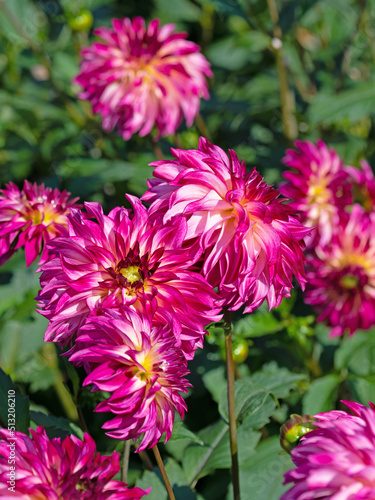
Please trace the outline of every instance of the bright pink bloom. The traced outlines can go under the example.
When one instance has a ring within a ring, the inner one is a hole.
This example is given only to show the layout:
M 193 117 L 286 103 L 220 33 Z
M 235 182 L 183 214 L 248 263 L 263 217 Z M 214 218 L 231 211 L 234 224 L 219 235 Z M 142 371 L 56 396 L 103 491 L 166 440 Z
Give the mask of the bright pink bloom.
M 174 32 L 175 24 L 169 24 L 159 27 L 159 19 L 152 20 L 147 27 L 143 18 L 137 17 L 132 20 L 128 18 L 112 20 L 113 28 L 99 28 L 93 32 L 104 40 L 82 50 L 83 59 L 80 73 L 74 80 L 84 88 L 79 97 L 91 101 L 94 112 L 102 115 L 104 129 L 112 130 L 116 127 L 126 141 L 135 133 L 144 136 L 150 133 L 155 124 L 158 130 L 158 137 L 175 133 L 184 115 L 188 127 L 192 125 L 194 118 L 198 113 L 201 97 L 209 98 L 206 77 L 212 76 L 209 63 L 199 51 L 200 47 L 194 43 L 186 40 L 186 33 Z
M 366 160 L 362 160 L 360 163 L 361 168 L 359 169 L 355 167 L 350 166 L 346 166 L 345 170 L 350 174 L 354 181 L 354 193 L 356 198 L 359 197 L 359 203 L 368 211 L 373 210 L 375 205 L 375 178 L 374 173 L 371 167 Z
M 144 432 L 138 451 L 155 445 L 165 432 L 165 442 L 171 437 L 176 408 L 182 419 L 187 405 L 179 392 L 186 392 L 190 385 L 184 377 L 189 373 L 186 367 L 186 361 L 181 350 L 175 346 L 175 339 L 168 325 L 152 327 L 145 314 L 141 316 L 125 307 L 118 312 L 106 311 L 103 315 L 92 318 L 82 330 L 82 334 L 77 340 L 71 360 L 89 365 L 91 371 L 84 381 L 84 385 L 94 384 L 94 388 L 112 393 L 110 397 L 98 405 L 96 411 L 114 413 L 115 418 L 105 423 L 103 428 L 111 430 L 106 433 L 112 437 L 125 440 L 139 438 Z
M 344 208 L 352 203 L 351 189 L 352 185 L 350 177 L 335 149 L 329 149 L 323 141 L 318 140 L 316 145 L 308 141 L 295 141 L 297 151 L 288 149 L 283 161 L 291 170 L 283 173 L 288 182 L 280 186 L 280 190 L 283 195 L 290 199 L 290 206 L 300 213 L 302 222 L 311 227 L 316 227 L 316 231 L 312 232 L 311 239 L 307 239 L 308 245 L 313 247 L 318 240 L 323 244 L 330 241 L 333 228 L 337 223 Z
M 199 150 L 171 150 L 175 160 L 153 162 L 155 179 L 149 181 L 149 191 L 143 196 L 144 200 L 153 202 L 149 211 L 156 218 L 162 218 L 166 222 L 177 216 L 185 215 L 188 227 L 186 245 L 196 243 L 204 254 L 203 274 L 214 288 L 218 286 L 220 296 L 232 311 L 246 304 L 246 313 L 255 310 L 266 298 L 270 308 L 279 305 L 283 297 L 289 296 L 294 275 L 303 287 L 305 281 L 303 265 L 304 257 L 302 252 L 303 238 L 309 231 L 291 216 L 291 209 L 282 203 L 278 191 L 267 185 L 255 168 L 247 174 L 245 163 L 239 161 L 234 151 L 229 150 L 229 158 L 220 147 L 211 145 L 206 139 L 200 138 Z
M 43 427 L 38 427 L 36 431 L 30 429 L 31 437 L 17 431 L 13 433 L 4 429 L 0 430 L 0 497 L 4 500 L 62 500 L 138 500 L 151 490 L 144 491 L 139 488 L 128 488 L 126 484 L 112 479 L 120 469 L 119 456 L 116 451 L 110 456 L 102 456 L 97 452 L 95 443 L 89 435 L 85 433 L 83 441 L 72 435 L 66 437 L 61 443 L 61 438 L 49 439 Z M 9 490 L 10 484 L 10 462 L 11 450 L 15 455 L 15 481 L 14 490 Z
M 167 225 L 153 224 L 150 220 L 146 209 L 136 197 L 128 196 L 134 208 L 134 215 L 128 210 L 118 207 L 111 211 L 108 216 L 104 215 L 100 203 L 85 203 L 87 214 L 75 209 L 69 216 L 69 237 L 55 238 L 49 246 L 56 256 L 40 268 L 42 289 L 38 296 L 42 314 L 50 320 L 44 340 L 58 342 L 62 345 L 71 344 L 75 333 L 80 330 L 90 315 L 97 315 L 104 309 L 118 309 L 122 304 L 142 312 L 148 305 L 155 304 L 157 308 L 153 320 L 162 324 L 169 323 L 176 337 L 177 345 L 182 348 L 188 358 L 192 358 L 196 348 L 202 346 L 205 325 L 219 319 L 220 309 L 214 304 L 217 297 L 212 288 L 200 274 L 187 270 L 192 263 L 190 253 L 180 248 L 186 233 L 186 224 L 183 218 Z
M 342 217 L 339 224 L 335 227 L 330 244 L 316 247 L 315 252 L 310 254 L 307 261 L 307 273 L 308 283 L 305 295 L 305 302 L 315 307 L 319 313 L 318 321 L 327 321 L 328 325 L 332 327 L 331 336 L 343 335 L 346 331 L 352 334 L 358 329 L 367 329 L 375 324 L 375 213 L 367 214 L 365 210 L 355 203 L 351 214 Z
M 333 411 L 316 415 L 314 425 L 318 428 L 309 432 L 303 436 L 299 445 L 291 451 L 291 456 L 297 468 L 286 473 L 285 478 L 285 483 L 294 483 L 291 489 L 282 495 L 281 500 L 369 500 L 375 498 L 375 406 L 371 403 L 369 408 L 354 402 L 342 401 L 352 411 L 353 415 L 343 411 Z
M 50 239 L 67 234 L 67 215 L 71 208 L 80 206 L 75 203 L 79 198 L 69 199 L 70 194 L 65 191 L 61 192 L 57 189 L 45 188 L 44 184 L 39 185 L 30 183 L 25 179 L 22 191 L 14 183 L 9 183 L 4 190 L 0 190 L 0 265 L 10 258 L 17 249 L 24 246 L 27 267 L 35 260 L 43 248 L 40 264 L 48 260 L 48 252 L 46 244 Z

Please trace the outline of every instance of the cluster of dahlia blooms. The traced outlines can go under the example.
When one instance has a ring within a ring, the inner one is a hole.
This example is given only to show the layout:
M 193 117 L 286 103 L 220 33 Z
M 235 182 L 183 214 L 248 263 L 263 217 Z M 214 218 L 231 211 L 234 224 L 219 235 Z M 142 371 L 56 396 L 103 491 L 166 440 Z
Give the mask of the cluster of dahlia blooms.
M 321 140 L 315 145 L 307 141 L 296 141 L 297 151 L 288 150 L 283 162 L 292 169 L 283 175 L 288 181 L 279 188 L 283 194 L 293 199 L 290 205 L 299 212 L 303 220 L 307 225 L 315 227 L 308 242 L 307 255 L 307 284 L 305 298 L 306 303 L 313 305 L 318 313 L 318 321 L 326 321 L 331 328 L 330 336 L 340 336 L 346 332 L 352 334 L 359 329 L 367 329 L 375 325 L 375 179 L 371 168 L 366 161 L 361 161 L 361 168 L 345 166 L 335 151 L 328 148 Z M 353 200 L 359 200 L 352 204 Z
M 156 162 L 155 180 L 151 180 L 144 199 L 153 203 L 147 210 L 137 197 L 126 195 L 133 209 L 118 207 L 105 216 L 99 203 L 85 203 L 85 210 L 72 209 L 68 217 L 68 234 L 50 240 L 48 247 L 52 258 L 41 266 L 41 290 L 38 296 L 40 312 L 50 321 L 44 339 L 70 348 L 67 354 L 72 362 L 84 366 L 87 376 L 84 383 L 110 395 L 97 406 L 97 411 L 110 413 L 115 417 L 103 425 L 109 435 L 116 438 L 139 440 L 138 450 L 154 446 L 164 433 L 167 441 L 171 435 L 175 410 L 183 417 L 186 406 L 181 394 L 189 388 L 187 362 L 192 359 L 197 348 L 202 347 L 206 325 L 221 319 L 220 312 L 223 306 L 234 310 L 244 305 L 246 311 L 253 311 L 266 299 L 270 307 L 277 306 L 290 292 L 294 276 L 303 287 L 306 280 L 304 273 L 303 238 L 311 231 L 293 217 L 292 209 L 284 204 L 277 191 L 267 185 L 255 169 L 248 173 L 233 151 L 227 156 L 223 150 L 201 138 L 199 150 L 171 150 L 176 160 Z
M 153 19 L 147 27 L 143 18 L 137 17 L 132 20 L 128 18 L 112 20 L 112 28 L 99 28 L 93 32 L 102 39 L 82 51 L 81 73 L 74 79 L 83 89 L 79 97 L 91 102 L 94 113 L 101 113 L 103 128 L 110 131 L 117 127 L 120 134 L 127 141 L 135 132 L 141 136 L 149 134 L 155 125 L 158 131 L 157 138 L 175 133 L 184 116 L 188 127 L 192 125 L 194 118 L 199 113 L 200 99 L 209 97 L 206 78 L 213 76 L 207 59 L 200 52 L 200 47 L 191 41 L 186 40 L 186 33 L 174 32 L 175 25 L 169 24 L 159 27 L 159 19 Z
M 25 179 L 22 191 L 13 183 L 7 184 L 6 189 L 0 190 L 0 265 L 10 258 L 18 248 L 25 247 L 26 266 L 29 266 L 38 256 L 42 250 L 40 263 L 46 262 L 49 258 L 46 243 L 53 238 L 67 234 L 67 215 L 71 208 L 80 206 L 75 203 L 79 198 L 69 199 L 70 193 L 61 192 L 57 189 L 45 188 L 44 184 L 39 185 L 30 183 Z
M 345 411 L 331 411 L 313 416 L 315 429 L 308 432 L 302 437 L 299 445 L 291 451 L 293 461 L 297 467 L 285 474 L 285 483 L 293 483 L 293 487 L 283 494 L 280 500 L 311 500 L 315 499 L 352 500 L 375 499 L 375 405 L 370 402 L 370 408 L 354 402 L 342 401 L 351 410 L 352 414 Z
M 145 491 L 139 488 L 128 488 L 125 483 L 112 479 L 120 470 L 119 456 L 116 451 L 110 456 L 101 456 L 96 450 L 95 442 L 88 434 L 84 435 L 83 441 L 72 435 L 66 437 L 62 442 L 60 438 L 49 439 L 43 427 L 38 427 L 35 431 L 30 429 L 31 437 L 21 432 L 11 432 L 4 429 L 0 430 L 0 497 L 6 500 L 20 499 L 57 500 L 61 499 L 78 500 L 138 500 L 144 495 L 149 493 L 149 489 Z

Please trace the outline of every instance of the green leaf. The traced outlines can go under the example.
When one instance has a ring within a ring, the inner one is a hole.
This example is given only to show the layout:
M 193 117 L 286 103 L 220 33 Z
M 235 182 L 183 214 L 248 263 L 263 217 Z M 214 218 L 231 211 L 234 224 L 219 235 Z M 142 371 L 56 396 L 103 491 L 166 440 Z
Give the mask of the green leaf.
M 56 379 L 56 372 L 50 367 L 45 365 L 40 356 L 36 355 L 15 368 L 14 377 L 18 382 L 30 383 L 30 392 L 36 392 L 40 390 L 45 390 L 52 386 Z
M 336 369 L 340 370 L 348 368 L 355 373 L 359 375 L 368 375 L 375 372 L 375 329 L 367 331 L 359 331 L 352 337 L 343 339 L 343 340 L 340 346 L 336 351 L 334 360 Z
M 190 484 L 194 485 L 197 480 L 202 477 L 217 469 L 229 469 L 231 466 L 231 457 L 229 439 L 229 427 L 224 421 L 220 421 L 200 431 L 198 435 L 204 442 L 204 447 L 193 444 L 186 448 L 184 454 L 182 461 L 185 473 Z M 249 457 L 254 451 L 260 437 L 260 433 L 254 430 L 252 426 L 245 423 L 238 428 L 238 443 L 239 463 L 241 463 Z
M 276 403 L 275 398 L 284 398 L 288 396 L 291 390 L 295 389 L 299 381 L 305 378 L 304 375 L 293 374 L 283 367 L 281 369 L 274 361 L 263 366 L 263 369 L 248 377 L 235 381 L 236 418 L 240 423 L 250 418 L 254 423 L 254 428 L 259 428 L 266 424 L 276 407 Z M 219 404 L 219 412 L 224 420 L 228 422 L 228 405 L 226 392 L 223 392 Z
M 271 396 L 269 391 L 252 382 L 250 378 L 237 380 L 235 383 L 235 398 L 236 420 L 241 423 L 250 417 L 254 418 L 254 421 L 259 422 L 258 414 L 262 416 L 261 420 L 263 425 L 267 422 L 269 417 L 272 413 L 276 406 L 276 402 Z M 227 394 L 223 393 L 219 403 L 219 413 L 226 422 L 229 422 Z
M 294 466 L 288 454 L 279 455 L 281 450 L 278 437 L 272 437 L 259 444 L 254 454 L 241 464 L 240 471 L 240 488 L 244 495 L 243 498 L 251 498 L 265 500 L 276 500 L 291 486 L 283 486 L 283 476 L 285 472 L 295 467 Z M 232 487 L 228 489 L 227 500 L 233 499 Z
M 35 46 L 39 46 L 43 39 L 41 36 L 41 30 L 44 30 L 47 25 L 46 17 L 43 14 L 30 0 L 12 0 L 12 2 L 6 2 L 6 8 L 11 12 L 11 16 L 15 18 L 22 28 L 22 35 L 16 27 L 14 27 L 14 23 L 10 22 L 9 17 L 2 12 L 0 16 L 0 28 L 1 34 L 5 36 L 12 44 L 13 48 L 18 46 L 19 50 L 30 45 L 30 40 Z
M 202 4 L 209 3 L 213 4 L 213 5 L 217 11 L 228 15 L 232 15 L 241 17 L 247 21 L 248 21 L 248 17 L 240 4 L 237 0 L 209 0 L 209 2 L 206 0 L 198 0 Z
M 52 415 L 47 415 L 41 412 L 37 411 L 30 411 L 30 416 L 32 421 L 37 425 L 43 426 L 45 429 L 47 434 L 50 439 L 57 437 L 65 438 L 68 435 L 74 434 L 81 439 L 83 438 L 83 431 L 75 424 L 70 422 L 66 419 L 62 417 L 56 417 Z
M 290 391 L 297 388 L 297 383 L 306 378 L 305 375 L 297 374 L 290 372 L 287 368 L 278 366 L 276 362 L 271 362 L 264 365 L 261 370 L 253 374 L 250 378 L 252 382 L 267 389 L 278 399 L 287 397 L 289 395 Z
M 136 486 L 144 490 L 146 490 L 151 487 L 151 492 L 146 496 L 147 500 L 167 500 L 168 498 L 167 493 L 163 484 L 156 472 L 153 472 L 146 470 L 142 476 L 142 478 L 136 481 Z
M 265 314 L 255 313 L 248 314 L 234 324 L 233 331 L 235 335 L 238 334 L 245 338 L 249 338 L 258 337 L 269 334 L 277 333 L 285 328 L 285 322 L 275 318 L 271 312 Z
M 350 390 L 353 395 L 352 399 L 365 405 L 370 401 L 373 402 L 375 401 L 375 375 L 364 377 L 354 377 L 347 380 Z
M 226 370 L 224 365 L 221 365 L 218 367 L 210 370 L 203 374 L 202 379 L 204 384 L 206 388 L 211 394 L 215 402 L 219 402 L 222 394 L 226 389 L 227 384 L 226 379 Z
M 166 471 L 174 493 L 176 500 L 196 500 L 196 495 L 187 484 L 187 479 L 183 470 L 177 462 L 172 459 L 168 458 L 168 460 L 164 463 Z M 136 480 L 136 486 L 145 490 L 152 486 L 151 492 L 147 495 L 147 500 L 167 500 L 167 494 L 159 471 L 156 467 L 153 472 L 146 470 L 141 479 Z
M 155 16 L 160 18 L 163 24 L 168 22 L 185 21 L 199 21 L 201 14 L 201 9 L 192 3 L 187 0 L 178 0 L 178 2 L 174 2 L 172 3 L 168 0 L 155 0 L 156 8 L 156 12 Z
M 303 414 L 313 415 L 317 413 L 324 412 L 332 410 L 334 406 L 334 402 L 340 381 L 340 376 L 333 374 L 331 374 L 314 380 L 309 387 L 303 399 Z
M 27 434 L 30 422 L 29 401 L 28 397 L 22 394 L 17 388 L 9 375 L 7 375 L 0 367 L 0 417 L 1 423 L 7 427 L 14 424 L 9 419 L 14 416 L 15 420 L 15 426 L 16 430 Z M 14 411 L 8 411 L 11 407 Z M 13 399 L 14 396 L 15 402 Z
M 208 47 L 207 51 L 207 57 L 213 65 L 232 71 L 240 70 L 247 65 L 249 57 L 249 50 L 243 46 L 239 46 L 233 36 L 231 36 L 215 42 Z
M 183 439 L 187 439 L 198 444 L 202 446 L 204 445 L 203 441 L 196 435 L 187 428 L 182 421 L 182 420 L 178 421 L 175 421 L 173 427 L 173 431 L 171 437 L 169 441 L 175 441 Z
M 375 111 L 375 87 L 372 82 L 355 85 L 352 89 L 343 91 L 335 95 L 322 94 L 318 95 L 310 105 L 308 113 L 312 124 L 319 124 L 329 125 L 347 119 L 354 123 Z

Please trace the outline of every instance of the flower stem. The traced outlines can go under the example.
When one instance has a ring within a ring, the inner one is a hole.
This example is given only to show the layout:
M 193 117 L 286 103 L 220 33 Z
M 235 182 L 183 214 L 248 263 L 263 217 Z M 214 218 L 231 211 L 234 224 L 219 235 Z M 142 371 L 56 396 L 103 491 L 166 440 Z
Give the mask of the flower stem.
M 152 471 L 154 470 L 154 467 L 146 451 L 144 450 L 139 452 L 138 453 L 138 454 L 144 465 L 147 470 Z
M 240 500 L 239 468 L 238 463 L 237 425 L 236 423 L 235 404 L 235 392 L 234 383 L 235 379 L 232 342 L 230 310 L 225 310 L 224 315 L 225 327 L 224 325 L 225 335 L 226 363 L 227 371 L 228 410 L 229 420 L 229 426 L 230 444 L 232 464 L 232 476 L 233 494 L 234 500 Z
M 164 160 L 166 159 L 159 145 L 149 136 L 149 141 L 154 153 L 158 160 Z
M 198 114 L 195 119 L 195 123 L 199 133 L 204 137 L 210 142 L 212 142 L 212 140 L 211 135 L 205 122 L 203 118 L 200 114 Z
M 154 453 L 163 481 L 167 491 L 169 500 L 175 500 L 175 497 L 170 483 L 163 463 L 160 453 L 156 444 L 152 449 Z
M 286 68 L 283 55 L 282 32 L 279 23 L 279 17 L 276 2 L 275 0 L 267 0 L 268 8 L 273 25 L 273 32 L 274 38 L 272 42 L 272 46 L 275 56 L 280 89 L 281 106 L 282 110 L 282 116 L 284 135 L 288 140 L 292 141 L 298 137 L 298 128 L 295 113 L 295 100 L 293 91 L 289 87 Z
M 53 385 L 55 390 L 68 418 L 76 423 L 79 419 L 77 409 L 71 395 L 67 389 L 64 384 L 64 379 L 59 369 L 58 364 L 58 357 L 56 351 L 55 344 L 46 341 L 42 349 L 42 359 L 45 365 L 49 367 L 53 371 L 54 375 L 54 381 Z
M 128 474 L 129 460 L 130 454 L 131 442 L 130 440 L 126 440 L 125 442 L 124 440 L 123 459 L 123 464 L 121 472 L 121 481 L 127 483 Z

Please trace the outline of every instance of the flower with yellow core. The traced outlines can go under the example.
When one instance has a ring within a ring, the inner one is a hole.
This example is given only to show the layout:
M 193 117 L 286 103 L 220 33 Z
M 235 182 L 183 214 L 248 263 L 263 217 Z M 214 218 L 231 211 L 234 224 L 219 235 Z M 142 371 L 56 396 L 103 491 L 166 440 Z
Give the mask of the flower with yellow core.
M 318 321 L 326 321 L 331 328 L 331 336 L 342 335 L 346 332 L 352 334 L 358 329 L 368 329 L 375 324 L 375 213 L 368 214 L 363 207 L 354 204 L 350 215 L 343 213 L 340 222 L 334 229 L 330 243 L 317 246 L 307 259 L 307 274 L 308 282 L 305 294 L 305 302 L 314 306 L 319 313 Z
M 32 184 L 25 179 L 22 191 L 14 183 L 9 183 L 4 190 L 0 190 L 0 265 L 4 263 L 19 247 L 25 247 L 26 263 L 28 267 L 42 251 L 40 263 L 46 262 L 50 255 L 45 243 L 58 236 L 67 235 L 68 220 L 67 215 L 71 209 L 80 206 L 75 203 L 78 198 L 69 199 L 70 193 L 61 192 L 57 189 L 45 188 L 44 184 L 40 185 Z

